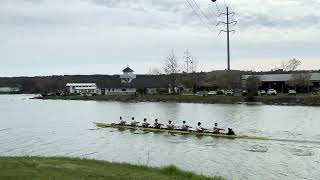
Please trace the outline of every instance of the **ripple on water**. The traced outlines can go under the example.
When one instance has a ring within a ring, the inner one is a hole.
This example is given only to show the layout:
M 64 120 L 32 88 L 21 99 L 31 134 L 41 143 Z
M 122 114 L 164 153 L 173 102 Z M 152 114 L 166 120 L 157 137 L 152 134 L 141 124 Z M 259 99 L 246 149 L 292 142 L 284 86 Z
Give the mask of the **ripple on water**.
M 214 147 L 218 146 L 217 145 L 217 144 L 212 143 L 209 143 L 205 144 L 205 146 Z
M 146 132 L 142 130 L 137 130 L 133 133 L 136 134 L 146 134 L 150 132 Z
M 0 129 L 0 133 L 2 131 L 8 131 L 12 129 L 13 128 L 6 128 L 4 129 Z
M 298 148 L 294 148 L 290 150 L 293 155 L 298 156 L 314 156 L 314 152 L 310 150 L 306 149 Z
M 172 143 L 184 143 L 189 141 L 187 140 L 167 140 L 167 142 Z
M 254 145 L 253 145 L 246 149 L 247 151 L 254 152 L 268 152 L 268 150 L 267 146 L 264 146 L 256 144 Z
M 318 134 L 314 136 L 315 139 L 320 140 L 320 134 Z

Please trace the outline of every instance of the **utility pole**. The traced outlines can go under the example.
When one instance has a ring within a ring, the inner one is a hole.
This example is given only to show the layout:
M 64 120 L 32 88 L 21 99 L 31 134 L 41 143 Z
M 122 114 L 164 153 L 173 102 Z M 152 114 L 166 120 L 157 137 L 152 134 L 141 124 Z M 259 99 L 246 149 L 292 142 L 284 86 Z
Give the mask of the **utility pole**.
M 229 33 L 230 35 L 229 26 L 229 7 L 226 7 L 227 15 L 227 58 L 228 64 L 227 62 L 228 68 L 229 72 L 230 70 L 230 40 Z
M 223 32 L 227 33 L 227 68 L 230 72 L 231 67 L 230 69 L 230 32 L 236 33 L 235 32 L 235 30 L 230 30 L 230 24 L 236 25 L 237 23 L 237 21 L 231 21 L 230 23 L 230 16 L 234 16 L 235 13 L 233 12 L 229 12 L 229 8 L 230 7 L 226 6 L 226 12 L 222 13 L 219 14 L 219 18 L 221 16 L 226 16 L 226 22 L 224 21 L 219 21 L 217 25 L 218 27 L 221 23 L 222 24 L 226 25 L 226 31 L 225 29 L 221 30 L 220 29 L 219 35 Z

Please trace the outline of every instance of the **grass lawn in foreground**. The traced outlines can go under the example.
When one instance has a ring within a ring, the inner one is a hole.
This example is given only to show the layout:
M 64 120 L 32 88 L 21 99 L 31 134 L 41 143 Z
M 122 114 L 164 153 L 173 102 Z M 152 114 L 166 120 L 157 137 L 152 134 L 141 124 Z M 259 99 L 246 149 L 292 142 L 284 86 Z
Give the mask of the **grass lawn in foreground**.
M 126 164 L 105 162 L 106 161 L 88 160 L 76 158 L 54 157 L 0 157 L 0 179 L 17 180 L 50 180 L 54 179 L 61 180 L 99 180 L 103 179 L 110 180 L 116 179 L 117 180 L 127 179 L 134 180 L 190 180 L 219 180 L 224 178 L 214 177 L 208 177 L 197 175 L 193 173 L 180 170 L 174 166 L 170 166 L 161 168 L 151 168 L 142 166 L 138 166 Z

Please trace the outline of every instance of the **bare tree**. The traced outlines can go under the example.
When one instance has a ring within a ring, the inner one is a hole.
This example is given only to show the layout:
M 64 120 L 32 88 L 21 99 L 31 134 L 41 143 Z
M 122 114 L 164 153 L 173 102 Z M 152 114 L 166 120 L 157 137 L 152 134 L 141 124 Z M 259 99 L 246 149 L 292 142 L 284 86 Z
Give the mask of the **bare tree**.
M 214 74 L 215 78 L 213 83 L 219 87 L 219 88 L 228 89 L 236 89 L 239 84 L 240 84 L 241 80 L 241 76 L 240 71 L 230 71 L 224 70 L 226 71 L 216 71 Z
M 282 61 L 282 65 L 281 65 L 283 70 L 288 71 L 293 71 L 297 69 L 301 64 L 301 61 L 295 58 L 293 58 L 287 61 Z
M 297 89 L 297 86 L 307 87 L 308 88 L 308 92 L 309 92 L 311 75 L 310 73 L 300 73 L 296 74 L 293 74 L 290 82 L 291 85 L 295 86 L 295 89 Z
M 165 73 L 169 76 L 170 81 L 169 83 L 172 88 L 174 94 L 174 90 L 177 85 L 178 81 L 178 73 L 181 71 L 180 66 L 176 57 L 173 50 L 171 52 L 166 59 L 164 63 L 164 65 L 163 69 Z
M 246 86 L 249 92 L 254 93 L 252 92 L 257 92 L 259 87 L 260 87 L 262 82 L 261 81 L 259 77 L 254 75 L 252 75 L 248 77 L 246 81 Z
M 180 68 L 176 57 L 173 50 L 171 52 L 166 59 L 164 64 L 164 68 L 163 69 L 166 74 L 176 74 L 180 72 Z
M 149 68 L 148 74 L 153 75 L 159 75 L 163 74 L 161 70 L 162 69 L 156 68 Z

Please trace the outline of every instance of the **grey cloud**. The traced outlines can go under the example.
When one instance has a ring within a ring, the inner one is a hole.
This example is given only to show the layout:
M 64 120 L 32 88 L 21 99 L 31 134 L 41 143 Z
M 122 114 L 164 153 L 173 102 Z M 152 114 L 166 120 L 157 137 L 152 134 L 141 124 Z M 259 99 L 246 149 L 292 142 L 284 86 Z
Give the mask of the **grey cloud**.
M 310 15 L 302 17 L 289 17 L 291 16 L 283 17 L 277 17 L 277 18 L 269 16 L 265 14 L 243 14 L 238 17 L 240 28 L 250 28 L 254 26 L 257 27 L 261 26 L 259 27 L 279 28 L 283 29 L 290 28 L 302 28 L 320 25 L 320 16 Z

